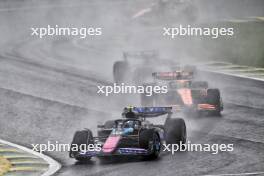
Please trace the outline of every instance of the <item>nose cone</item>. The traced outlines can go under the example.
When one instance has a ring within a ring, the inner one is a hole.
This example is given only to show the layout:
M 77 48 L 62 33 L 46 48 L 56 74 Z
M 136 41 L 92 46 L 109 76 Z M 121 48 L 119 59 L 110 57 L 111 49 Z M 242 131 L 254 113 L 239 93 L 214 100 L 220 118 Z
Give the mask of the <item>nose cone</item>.
M 104 144 L 102 149 L 104 153 L 110 153 L 114 151 L 116 149 L 119 142 L 121 138 L 121 136 L 109 136 Z

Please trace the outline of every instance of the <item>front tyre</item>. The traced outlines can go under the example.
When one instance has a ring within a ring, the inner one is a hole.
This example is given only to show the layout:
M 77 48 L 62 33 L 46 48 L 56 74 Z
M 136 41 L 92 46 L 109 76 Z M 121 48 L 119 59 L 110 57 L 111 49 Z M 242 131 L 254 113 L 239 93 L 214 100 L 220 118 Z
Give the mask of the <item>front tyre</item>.
M 140 148 L 143 148 L 148 150 L 149 152 L 149 154 L 144 156 L 144 159 L 149 160 L 153 160 L 158 158 L 160 153 L 161 147 L 161 143 L 160 138 L 158 134 L 155 130 L 151 129 L 147 129 L 140 132 L 139 140 Z
M 80 156 L 79 153 L 82 149 L 83 150 L 87 149 L 87 146 L 90 144 L 94 144 L 93 135 L 91 131 L 92 130 L 86 130 L 76 131 L 73 138 L 73 142 L 72 140 L 69 156 L 72 158 L 74 158 L 79 161 L 83 162 L 87 161 L 91 159 L 91 157 L 85 156 Z M 86 148 L 85 147 L 86 145 Z

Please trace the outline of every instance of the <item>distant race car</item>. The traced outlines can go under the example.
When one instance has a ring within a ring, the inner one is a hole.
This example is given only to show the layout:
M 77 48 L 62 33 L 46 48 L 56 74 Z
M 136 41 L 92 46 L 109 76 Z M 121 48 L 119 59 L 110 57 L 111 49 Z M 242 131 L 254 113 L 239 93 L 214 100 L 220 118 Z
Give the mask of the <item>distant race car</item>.
M 158 65 L 163 66 L 167 63 L 165 61 L 161 61 L 159 57 L 159 53 L 157 51 L 153 50 L 144 50 L 146 51 L 125 52 L 123 54 L 123 60 L 117 61 L 114 63 L 113 68 L 113 76 L 115 83 L 131 82 L 134 83 L 139 84 L 145 81 L 150 78 L 151 78 L 151 73 L 155 71 L 155 67 Z
M 176 62 L 175 63 L 175 59 L 161 59 L 157 50 L 145 50 L 144 51 L 130 52 L 124 52 L 123 55 L 123 60 L 118 61 L 114 62 L 113 67 L 113 74 L 114 82 L 117 83 L 122 83 L 131 82 L 137 84 L 141 84 L 152 79 L 151 73 L 155 72 L 156 71 L 160 71 L 166 69 L 166 70 L 170 69 L 171 70 L 184 71 L 190 74 L 194 77 L 196 74 L 197 70 L 195 66 L 190 65 L 180 66 L 180 64 Z
M 163 143 L 172 144 L 186 143 L 186 128 L 185 121 L 180 118 L 172 118 L 172 107 L 125 107 L 122 114 L 123 119 L 112 120 L 106 121 L 104 125 L 98 125 L 98 137 L 93 137 L 91 130 L 87 129 L 75 132 L 71 146 L 81 146 L 86 145 L 84 146 L 99 144 L 102 146 L 100 151 L 85 151 L 79 150 L 73 152 L 72 147 L 69 155 L 70 157 L 80 161 L 86 161 L 96 156 L 100 158 L 105 158 L 118 155 L 119 156 L 126 155 L 141 156 L 146 159 L 158 159 Z M 160 116 L 167 115 L 164 125 L 156 125 L 147 120 L 147 119 Z
M 148 96 L 144 94 L 141 94 L 141 102 L 142 106 L 153 106 L 170 105 L 168 106 L 175 105 L 179 105 L 188 112 L 192 112 L 200 114 L 202 112 L 204 112 L 215 115 L 220 116 L 223 109 L 223 105 L 222 100 L 219 89 L 208 88 L 208 83 L 204 81 L 197 81 L 191 80 L 192 74 L 185 72 L 179 72 L 159 72 L 153 73 L 154 82 L 145 84 L 146 85 L 162 85 L 162 86 L 166 85 L 168 89 L 168 92 L 164 94 L 153 94 L 152 96 Z

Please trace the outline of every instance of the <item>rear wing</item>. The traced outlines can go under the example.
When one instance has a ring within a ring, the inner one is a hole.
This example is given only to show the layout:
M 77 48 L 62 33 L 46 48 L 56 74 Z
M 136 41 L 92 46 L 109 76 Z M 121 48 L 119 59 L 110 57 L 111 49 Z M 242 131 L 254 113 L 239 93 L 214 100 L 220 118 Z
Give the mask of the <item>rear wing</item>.
M 152 77 L 155 79 L 166 80 L 186 80 L 191 79 L 193 78 L 193 74 L 189 72 L 183 71 L 174 71 L 170 72 L 156 72 L 152 73 Z
M 134 114 L 134 118 L 145 117 L 143 118 L 150 117 L 157 117 L 163 115 L 167 115 L 165 114 L 171 115 L 172 113 L 172 107 L 125 107 L 123 111 L 122 115 L 126 115 L 128 113 L 132 113 Z
M 133 58 L 137 58 L 152 59 L 158 59 L 159 57 L 159 52 L 155 50 L 145 50 L 143 51 L 127 52 L 123 52 L 123 58 L 126 60 L 131 57 Z

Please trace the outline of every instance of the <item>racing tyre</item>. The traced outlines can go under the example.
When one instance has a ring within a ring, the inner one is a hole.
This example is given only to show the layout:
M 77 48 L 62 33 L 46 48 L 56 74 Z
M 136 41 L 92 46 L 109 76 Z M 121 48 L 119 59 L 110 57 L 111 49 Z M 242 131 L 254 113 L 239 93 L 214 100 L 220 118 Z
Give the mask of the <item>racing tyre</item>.
M 222 101 L 221 98 L 219 89 L 208 89 L 207 94 L 207 100 L 209 104 L 212 104 L 216 106 L 216 110 L 212 112 L 212 115 L 219 116 L 221 116 L 221 112 L 223 109 Z
M 86 148 L 90 144 L 94 144 L 93 137 L 93 135 L 91 131 L 87 129 L 87 130 L 76 131 L 73 138 L 73 142 L 72 140 L 69 156 L 72 158 L 76 158 L 75 159 L 81 162 L 83 162 L 87 161 L 91 159 L 91 157 L 86 157 L 80 156 L 78 155 L 81 150 L 85 150 L 84 146 L 86 145 Z M 78 150 L 76 150 L 76 145 L 78 148 Z M 86 144 L 85 145 L 81 145 L 84 144 Z M 82 147 L 84 148 L 81 148 Z
M 115 83 L 119 83 L 119 84 L 123 82 L 124 82 L 128 67 L 127 63 L 124 61 L 116 61 L 113 66 L 113 75 Z
M 158 158 L 160 153 L 161 147 L 161 143 L 160 138 L 158 134 L 155 130 L 151 129 L 146 129 L 148 130 L 143 130 L 140 132 L 139 139 L 140 148 L 147 149 L 149 152 L 149 154 L 144 156 L 143 158 L 147 160 L 153 160 Z
M 183 144 L 187 143 L 186 142 L 187 134 L 186 129 L 186 125 L 184 120 L 180 118 L 167 118 L 164 126 L 165 132 L 165 139 L 167 144 L 180 144 L 180 141 Z

